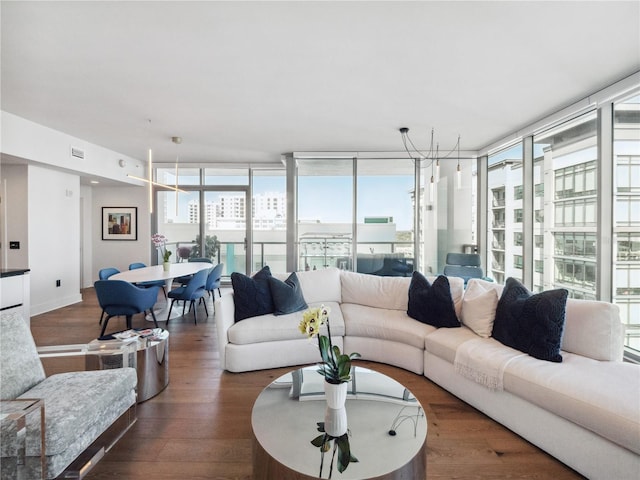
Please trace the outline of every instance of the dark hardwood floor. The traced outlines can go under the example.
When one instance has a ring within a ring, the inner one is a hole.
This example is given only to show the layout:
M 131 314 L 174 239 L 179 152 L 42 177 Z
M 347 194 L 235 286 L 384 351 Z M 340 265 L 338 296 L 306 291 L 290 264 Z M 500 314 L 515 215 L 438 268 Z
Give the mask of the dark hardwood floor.
M 155 480 L 182 479 L 248 479 L 252 478 L 251 451 L 251 410 L 256 397 L 267 384 L 290 369 L 281 369 L 233 374 L 220 370 L 215 324 L 209 299 L 209 318 L 205 320 L 204 310 L 199 310 L 199 323 L 194 325 L 192 314 L 170 321 L 170 383 L 162 393 L 138 406 L 138 421 L 87 476 L 88 480 L 108 479 Z M 394 378 L 409 388 L 423 405 L 428 419 L 428 446 L 427 477 L 432 479 L 580 479 L 580 475 L 423 377 L 394 367 L 370 362 L 358 362 Z M 82 291 L 84 302 L 30 318 L 32 330 L 37 346 L 85 343 L 97 337 L 101 331 L 98 322 L 100 311 L 92 288 Z M 111 319 L 108 332 L 125 328 L 124 319 Z M 150 326 L 140 315 L 134 318 L 134 326 Z

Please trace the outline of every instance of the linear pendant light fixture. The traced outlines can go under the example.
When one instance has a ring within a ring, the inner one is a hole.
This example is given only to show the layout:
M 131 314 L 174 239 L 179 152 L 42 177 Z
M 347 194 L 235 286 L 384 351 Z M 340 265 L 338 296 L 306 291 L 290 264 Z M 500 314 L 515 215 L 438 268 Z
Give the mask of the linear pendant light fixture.
M 175 212 L 176 218 L 178 215 L 178 199 L 179 194 L 178 183 L 178 168 L 179 156 L 176 152 L 175 173 L 175 189 L 176 193 L 175 194 Z M 180 145 L 182 142 L 182 137 L 174 136 L 172 138 L 172 142 L 177 145 Z
M 411 159 L 420 159 L 429 161 L 427 168 L 431 166 L 432 173 L 430 183 L 429 198 L 430 202 L 434 202 L 435 188 L 440 179 L 440 160 L 450 157 L 457 150 L 456 187 L 461 189 L 460 145 L 460 134 L 458 137 L 455 147 L 447 153 L 441 156 L 439 152 L 439 143 L 436 143 L 434 149 L 434 129 L 431 130 L 431 137 L 429 150 L 425 152 L 420 151 L 414 144 L 409 136 L 409 128 L 405 127 L 399 129 L 405 150 Z
M 148 183 L 149 187 L 149 203 L 150 213 L 153 213 L 153 190 L 152 186 L 156 186 L 162 188 L 175 191 L 176 193 L 176 213 L 177 215 L 178 192 L 186 193 L 186 191 L 179 189 L 177 177 L 178 173 L 178 158 L 176 158 L 175 171 L 176 177 L 175 186 L 168 185 L 153 181 L 153 153 L 150 147 L 148 151 L 147 167 L 148 171 L 148 178 L 144 178 L 129 174 L 127 174 L 127 177 Z M 172 137 L 172 142 L 179 144 L 183 141 L 181 137 Z

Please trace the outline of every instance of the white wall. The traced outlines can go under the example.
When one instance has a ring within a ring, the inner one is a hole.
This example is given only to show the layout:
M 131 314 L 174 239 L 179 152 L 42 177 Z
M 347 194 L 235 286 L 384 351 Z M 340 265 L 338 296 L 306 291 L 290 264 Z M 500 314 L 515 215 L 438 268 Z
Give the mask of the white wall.
M 92 247 L 93 257 L 91 275 L 90 285 L 98 278 L 98 271 L 103 268 L 114 267 L 122 271 L 127 270 L 130 263 L 139 262 L 150 264 L 152 246 L 151 239 L 151 220 L 148 205 L 148 190 L 144 187 L 93 187 L 90 218 L 92 219 Z M 137 226 L 138 236 L 136 241 L 102 240 L 102 207 L 137 207 Z
M 31 271 L 31 316 L 81 301 L 79 280 L 80 258 L 79 221 L 80 213 L 79 209 L 80 185 L 78 176 L 31 165 L 28 169 L 28 209 L 29 267 Z M 56 280 L 60 280 L 62 286 L 56 287 Z
M 94 229 L 93 208 L 92 200 L 93 196 L 93 189 L 86 185 L 81 185 L 80 190 L 80 235 L 81 261 L 80 282 L 81 288 L 86 288 L 92 286 L 93 276 L 93 233 L 96 227 Z
M 28 248 L 29 250 L 27 212 L 28 201 L 27 188 L 27 165 L 1 165 L 0 178 L 2 201 L 2 223 L 0 227 L 2 247 L 2 257 L 0 261 L 1 268 L 29 268 Z M 9 241 L 20 241 L 20 249 L 9 249 Z
M 3 225 L 1 231 L 11 233 L 9 240 L 20 240 L 21 249 L 4 255 L 8 268 L 31 268 L 31 316 L 81 301 L 80 288 L 91 286 L 100 267 L 113 265 L 125 269 L 133 261 L 149 262 L 151 246 L 150 239 L 150 219 L 146 189 L 141 183 L 126 177 L 128 173 L 145 177 L 143 162 L 2 111 L 1 120 L 2 153 L 24 159 L 28 165 L 2 165 L 1 185 L 7 185 L 6 198 L 1 199 L 13 208 L 6 214 L 8 229 Z M 138 206 L 138 242 L 101 241 L 101 206 Z M 130 184 L 121 188 L 80 186 L 80 173 Z M 71 146 L 81 148 L 85 153 L 84 161 L 70 156 Z M 126 161 L 125 169 L 118 165 L 120 158 Z M 61 280 L 61 287 L 56 287 L 56 280 Z
M 6 112 L 1 111 L 2 153 L 25 159 L 54 167 L 58 169 L 64 169 L 71 173 L 89 174 L 93 176 L 112 179 L 134 185 L 141 183 L 126 176 L 130 174 L 145 177 L 145 163 L 138 160 L 90 143 L 86 141 L 52 129 Z M 79 148 L 85 152 L 85 159 L 79 159 L 71 156 L 71 147 Z M 127 162 L 124 168 L 119 166 L 119 159 L 123 159 Z

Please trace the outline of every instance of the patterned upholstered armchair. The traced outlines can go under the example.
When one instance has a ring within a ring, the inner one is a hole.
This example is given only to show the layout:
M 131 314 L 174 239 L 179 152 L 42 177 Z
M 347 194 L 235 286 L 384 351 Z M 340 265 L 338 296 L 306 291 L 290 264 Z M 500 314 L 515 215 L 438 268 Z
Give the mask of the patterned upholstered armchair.
M 57 478 L 64 474 L 66 478 L 80 478 L 80 472 L 85 473 L 115 442 L 136 420 L 136 393 L 137 377 L 136 370 L 130 367 L 107 370 L 61 373 L 45 377 L 45 372 L 28 325 L 19 313 L 2 313 L 0 318 L 0 399 L 4 406 L 18 399 L 41 399 L 44 404 L 44 424 L 29 428 L 29 422 L 41 422 L 41 416 L 27 417 L 26 437 L 24 441 L 24 466 L 14 458 L 21 451 L 5 441 L 1 447 L 3 478 Z M 3 439 L 10 438 L 12 425 L 3 417 L 1 427 Z M 42 432 L 44 432 L 44 468 L 41 461 L 41 446 Z M 18 472 L 19 467 L 27 472 Z

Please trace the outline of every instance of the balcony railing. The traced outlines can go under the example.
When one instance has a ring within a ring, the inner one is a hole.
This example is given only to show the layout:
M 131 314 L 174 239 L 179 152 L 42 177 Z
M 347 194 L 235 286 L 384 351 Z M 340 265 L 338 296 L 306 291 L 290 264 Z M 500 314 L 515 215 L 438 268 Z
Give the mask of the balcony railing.
M 318 269 L 332 266 L 347 270 L 352 270 L 352 243 L 343 239 L 325 239 L 325 241 L 304 240 L 298 243 L 299 253 L 298 265 L 300 270 L 309 269 Z M 281 272 L 287 271 L 287 255 L 285 242 L 253 242 L 253 264 L 249 272 L 256 271 L 269 264 L 272 271 Z M 375 256 L 399 259 L 404 263 L 410 262 L 413 270 L 413 242 L 365 242 L 358 244 L 358 255 L 362 257 L 371 257 Z M 235 271 L 240 272 L 246 272 L 246 255 L 244 242 L 220 242 L 220 248 L 212 256 L 211 251 L 199 256 L 205 256 L 212 259 L 213 263 L 225 263 L 223 275 L 226 276 Z M 172 252 L 171 259 L 172 263 L 188 261 L 195 245 L 192 241 L 179 241 L 167 243 L 167 249 Z M 158 253 L 157 263 L 161 263 L 162 259 Z

